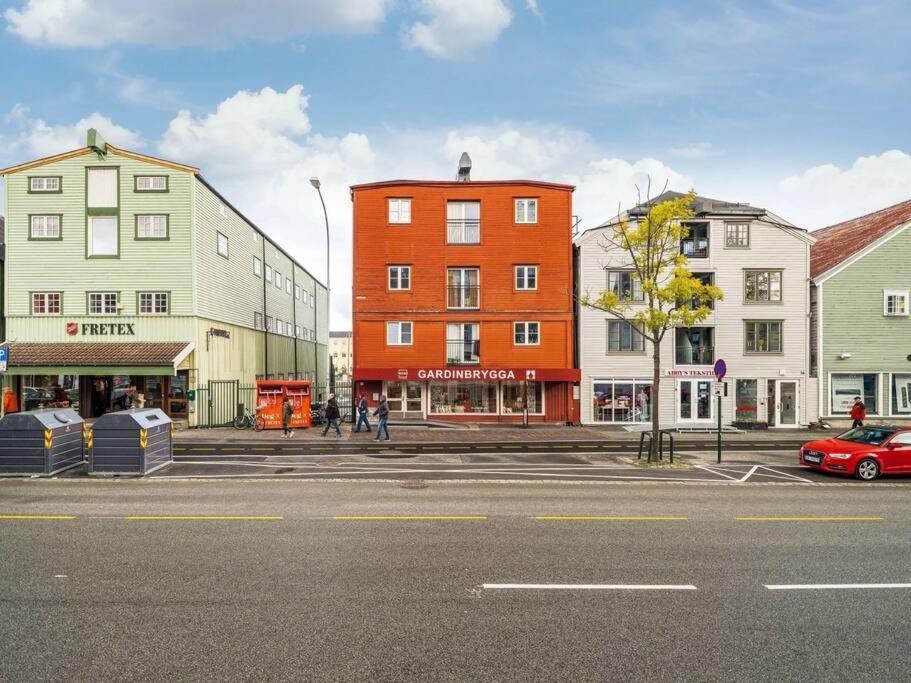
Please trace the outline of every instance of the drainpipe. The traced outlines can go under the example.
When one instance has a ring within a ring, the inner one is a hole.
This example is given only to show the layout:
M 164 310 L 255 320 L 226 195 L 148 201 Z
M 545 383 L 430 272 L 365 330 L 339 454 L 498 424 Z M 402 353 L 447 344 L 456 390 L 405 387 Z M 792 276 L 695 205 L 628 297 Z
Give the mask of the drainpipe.
M 264 346 L 264 379 L 268 379 L 268 330 L 266 322 L 267 314 L 267 285 L 265 277 L 266 267 L 266 239 L 265 235 L 261 235 L 262 241 L 262 270 L 263 292 L 263 324 Z
M 293 339 L 293 346 L 294 362 L 295 378 L 299 379 L 298 368 L 298 345 L 296 318 L 297 307 L 296 304 L 296 266 L 292 261 L 292 290 L 291 294 L 292 298 L 292 323 L 294 336 Z

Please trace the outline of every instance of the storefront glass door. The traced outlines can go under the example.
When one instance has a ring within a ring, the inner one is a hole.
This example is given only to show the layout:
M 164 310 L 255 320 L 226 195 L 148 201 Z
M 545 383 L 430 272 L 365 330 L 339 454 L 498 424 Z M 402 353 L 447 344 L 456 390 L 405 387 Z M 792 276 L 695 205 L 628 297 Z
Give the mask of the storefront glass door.
M 713 403 L 711 395 L 711 380 L 678 380 L 678 421 L 683 422 L 711 422 L 713 415 Z
M 423 413 L 423 382 L 406 382 L 392 381 L 385 383 L 385 391 L 390 412 L 406 412 Z
M 779 427 L 796 427 L 798 424 L 798 385 L 796 381 L 784 380 L 778 380 L 777 385 L 776 418 L 775 425 Z

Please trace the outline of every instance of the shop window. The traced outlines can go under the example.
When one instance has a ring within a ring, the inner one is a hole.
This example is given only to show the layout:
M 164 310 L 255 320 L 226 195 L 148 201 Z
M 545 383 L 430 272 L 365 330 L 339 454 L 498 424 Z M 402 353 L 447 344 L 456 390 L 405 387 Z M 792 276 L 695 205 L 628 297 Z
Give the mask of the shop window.
M 487 383 L 443 382 L 429 384 L 430 400 L 430 412 L 434 414 L 497 414 L 497 382 Z
M 891 389 L 892 415 L 906 415 L 911 414 L 911 374 L 905 373 L 897 373 L 891 375 Z
M 636 272 L 627 270 L 612 270 L 607 272 L 608 278 L 608 291 L 614 294 L 622 301 L 633 301 L 640 302 L 644 300 L 644 294 L 642 289 L 641 282 Z
M 411 199 L 403 198 L 390 198 L 388 201 L 388 222 L 391 224 L 407 224 L 411 223 Z
M 501 408 L 501 414 L 522 414 L 527 401 L 528 414 L 543 414 L 544 410 L 543 401 L 543 384 L 538 382 L 531 381 L 527 382 L 503 382 L 501 386 L 502 397 Z
M 217 254 L 225 258 L 229 258 L 229 241 L 227 236 L 221 232 L 217 232 Z
M 410 290 L 410 266 L 388 266 L 388 288 L 391 290 Z
M 744 298 L 747 303 L 777 303 L 782 301 L 782 271 L 767 271 L 745 271 L 745 280 Z
M 608 353 L 644 353 L 644 337 L 636 326 L 626 321 L 616 320 L 611 320 L 607 322 L 608 328 Z
M 748 248 L 750 245 L 750 223 L 725 223 L 725 247 L 730 248 Z
M 169 293 L 165 292 L 141 292 L 139 295 L 139 314 L 148 314 L 165 315 L 169 313 Z
M 57 240 L 61 238 L 61 215 L 32 215 L 30 218 L 30 229 L 29 238 L 33 240 L 40 240 L 44 239 L 53 240 Z
M 143 240 L 164 239 L 168 239 L 168 215 L 137 215 L 137 228 L 136 237 Z
M 537 223 L 537 199 L 531 198 L 525 199 L 515 199 L 515 222 L 518 224 L 532 224 Z
M 909 295 L 908 290 L 884 290 L 884 299 L 883 314 L 886 316 L 909 316 L 909 311 L 908 301 Z
M 647 422 L 651 419 L 652 391 L 652 382 L 645 380 L 596 380 L 593 384 L 593 417 L 596 422 L 619 423 L 638 423 Z
M 515 266 L 515 288 L 518 290 L 537 290 L 537 277 L 538 267 L 533 265 Z
M 119 297 L 118 293 L 112 292 L 94 292 L 89 294 L 89 314 L 94 315 L 113 315 L 118 313 L 119 309 Z
M 80 403 L 79 377 L 64 375 L 27 375 L 22 377 L 22 400 L 21 409 L 26 411 L 46 408 L 69 407 L 79 411 Z
M 745 353 L 782 353 L 782 321 L 746 321 L 745 326 Z
M 413 337 L 412 333 L 413 329 L 413 323 L 404 321 L 391 321 L 387 323 L 387 345 L 411 345 Z
M 755 423 L 758 419 L 758 380 L 752 379 L 737 379 L 735 383 L 735 421 L 742 423 Z
M 32 302 L 31 312 L 35 315 L 59 315 L 62 311 L 61 300 L 62 302 L 62 294 L 57 292 L 32 293 Z
M 859 396 L 865 405 L 868 415 L 877 415 L 878 381 L 878 374 L 871 373 L 865 374 L 833 373 L 831 377 L 830 397 L 831 401 L 831 415 L 849 414 L 855 397 Z
M 514 325 L 514 344 L 518 346 L 529 345 L 540 345 L 540 322 L 516 322 Z
M 260 277 L 262 274 L 262 260 L 255 256 L 253 258 L 253 271 L 255 276 Z

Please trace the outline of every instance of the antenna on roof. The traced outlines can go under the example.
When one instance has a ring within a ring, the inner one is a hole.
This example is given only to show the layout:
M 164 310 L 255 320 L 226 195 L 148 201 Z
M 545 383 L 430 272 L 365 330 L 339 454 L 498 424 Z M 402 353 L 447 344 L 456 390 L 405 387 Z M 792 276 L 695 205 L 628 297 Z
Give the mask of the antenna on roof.
M 470 157 L 467 152 L 463 152 L 460 158 L 459 163 L 457 179 L 460 182 L 470 182 L 470 174 L 472 163 Z
M 97 130 L 93 128 L 88 130 L 87 137 L 87 142 L 86 146 L 92 149 L 100 155 L 103 156 L 107 154 L 107 143 Z

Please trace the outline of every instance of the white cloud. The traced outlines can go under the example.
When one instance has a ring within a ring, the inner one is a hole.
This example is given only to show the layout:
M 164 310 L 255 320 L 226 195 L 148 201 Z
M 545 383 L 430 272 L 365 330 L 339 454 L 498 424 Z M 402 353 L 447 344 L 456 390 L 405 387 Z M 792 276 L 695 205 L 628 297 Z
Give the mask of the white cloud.
M 701 159 L 717 155 L 719 153 L 710 142 L 700 142 L 681 146 L 668 148 L 667 152 L 670 156 L 683 159 Z
M 539 19 L 543 19 L 543 15 L 541 11 L 537 0 L 526 0 L 526 6 L 529 12 Z
M 6 159 L 19 158 L 39 158 L 85 147 L 87 130 L 94 127 L 113 145 L 129 149 L 142 148 L 143 140 L 140 134 L 113 122 L 110 118 L 97 112 L 91 114 L 72 124 L 51 125 L 42 119 L 33 119 L 27 107 L 17 103 L 3 120 L 19 129 L 11 136 L 0 139 L 0 151 Z
M 502 31 L 508 27 L 512 20 L 512 14 L 503 0 L 420 0 L 418 9 L 428 20 L 415 22 L 405 33 L 403 40 L 407 47 L 424 50 L 427 54 L 440 59 L 463 60 L 472 58 L 476 50 L 494 43 Z
M 812 167 L 800 174 L 787 177 L 777 185 L 782 215 L 796 217 L 804 227 L 817 228 L 871 212 L 911 198 L 911 154 L 895 149 L 876 155 L 860 157 L 849 167 L 843 169 L 831 163 Z
M 307 34 L 332 32 L 351 33 L 369 31 L 383 21 L 391 0 L 262 0 L 258 2 L 226 2 L 222 0 L 161 0 L 132 3 L 127 8 L 121 0 L 29 0 L 19 9 L 9 8 L 4 14 L 9 31 L 32 43 L 62 47 L 82 47 L 97 48 L 116 43 L 134 43 L 169 47 L 199 44 L 226 45 L 237 39 L 276 41 Z

